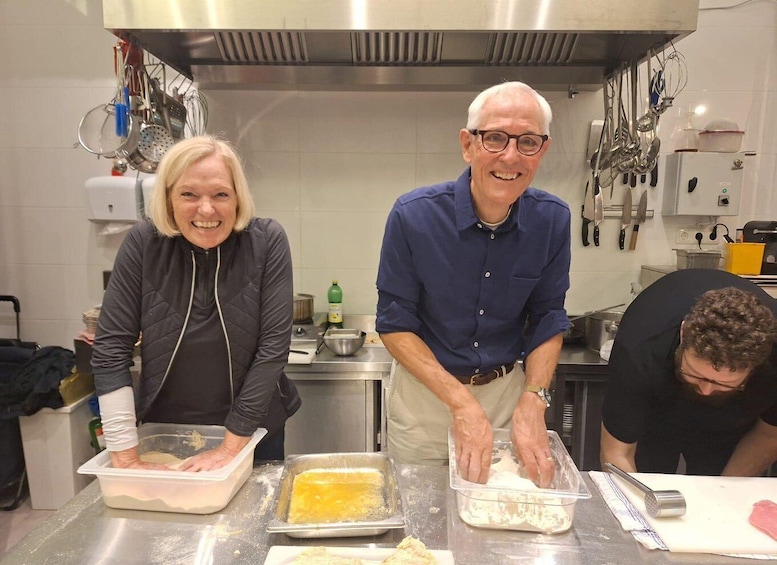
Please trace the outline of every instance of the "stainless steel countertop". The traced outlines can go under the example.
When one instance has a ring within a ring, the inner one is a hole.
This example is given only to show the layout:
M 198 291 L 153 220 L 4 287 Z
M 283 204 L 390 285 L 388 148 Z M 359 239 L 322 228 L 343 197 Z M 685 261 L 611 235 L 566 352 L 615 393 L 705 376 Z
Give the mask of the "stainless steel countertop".
M 360 538 L 294 539 L 282 534 L 268 534 L 265 529 L 276 505 L 277 489 L 282 469 L 281 462 L 257 467 L 231 503 L 222 511 L 208 516 L 109 509 L 103 504 L 98 481 L 91 484 L 22 540 L 0 561 L 3 565 L 82 564 L 109 563 L 113 565 L 134 564 L 262 564 L 272 545 L 310 545 L 394 547 L 406 534 L 419 538 L 431 549 L 451 549 L 457 565 L 513 565 L 517 562 L 548 565 L 628 564 L 695 564 L 754 563 L 750 560 L 702 554 L 679 554 L 645 549 L 619 527 L 595 487 L 585 474 L 593 499 L 577 501 L 573 527 L 566 533 L 551 535 L 471 528 L 460 519 L 456 509 L 455 492 L 448 487 L 448 467 L 401 465 L 397 468 L 406 524 L 405 530 L 391 530 L 384 535 Z
M 392 357 L 383 346 L 369 345 L 362 348 L 350 356 L 337 356 L 323 345 L 311 364 L 287 364 L 285 371 L 292 378 L 305 378 L 301 375 L 320 373 L 332 374 L 363 373 L 384 373 L 388 377 L 392 362 Z M 372 378 L 376 378 L 373 374 Z
M 351 356 L 338 356 L 323 346 L 311 364 L 290 364 L 286 366 L 286 373 L 292 378 L 304 378 L 308 374 L 312 379 L 314 374 L 325 373 L 326 378 L 330 378 L 334 374 L 340 375 L 344 378 L 376 378 L 375 375 L 363 375 L 363 373 L 383 373 L 386 378 L 391 370 L 392 357 L 385 348 L 379 345 L 369 345 L 362 348 Z M 557 370 L 583 370 L 603 372 L 606 368 L 607 362 L 601 359 L 597 353 L 587 349 L 581 345 L 565 345 L 562 349 Z

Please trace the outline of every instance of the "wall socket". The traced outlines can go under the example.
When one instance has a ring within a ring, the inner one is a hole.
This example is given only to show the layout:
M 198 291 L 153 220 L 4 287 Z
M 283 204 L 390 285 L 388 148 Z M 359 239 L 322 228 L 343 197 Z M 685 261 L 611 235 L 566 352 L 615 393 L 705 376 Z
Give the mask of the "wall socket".
M 697 232 L 703 234 L 702 244 L 710 244 L 714 245 L 720 243 L 723 239 L 722 235 L 725 231 L 718 230 L 717 237 L 715 240 L 711 240 L 710 236 L 712 229 L 711 227 L 685 227 L 677 229 L 675 241 L 682 244 L 698 244 L 696 237 Z

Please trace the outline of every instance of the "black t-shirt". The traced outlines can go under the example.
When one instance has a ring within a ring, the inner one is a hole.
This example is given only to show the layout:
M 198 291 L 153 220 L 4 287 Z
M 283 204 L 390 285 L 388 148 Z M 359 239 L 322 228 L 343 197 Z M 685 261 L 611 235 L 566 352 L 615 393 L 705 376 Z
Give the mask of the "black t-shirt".
M 713 405 L 685 394 L 675 376 L 674 355 L 679 343 L 680 324 L 700 295 L 709 290 L 733 286 L 753 293 L 777 315 L 777 302 L 753 283 L 724 271 L 701 269 L 686 269 L 669 274 L 644 290 L 628 308 L 618 328 L 608 367 L 608 387 L 602 410 L 603 424 L 611 435 L 625 443 L 637 443 L 637 467 L 640 472 L 674 473 L 681 452 L 686 461 L 688 474 L 719 475 L 741 437 L 761 418 L 766 423 L 777 426 L 777 359 L 774 349 L 769 360 L 755 370 L 743 392 L 732 395 L 723 405 Z

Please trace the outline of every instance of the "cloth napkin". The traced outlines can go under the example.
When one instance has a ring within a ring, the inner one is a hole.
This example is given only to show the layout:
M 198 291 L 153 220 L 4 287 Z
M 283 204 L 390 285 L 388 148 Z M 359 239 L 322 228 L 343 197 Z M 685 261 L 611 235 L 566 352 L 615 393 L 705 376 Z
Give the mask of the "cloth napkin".
M 623 493 L 615 484 L 610 474 L 599 471 L 589 471 L 589 476 L 597 487 L 608 507 L 620 524 L 623 530 L 630 532 L 637 541 L 649 549 L 669 550 L 666 545 L 649 525 L 639 511 L 634 507 Z
M 608 507 L 621 526 L 624 531 L 630 532 L 637 542 L 649 549 L 657 549 L 668 551 L 667 547 L 658 535 L 650 526 L 641 513 L 628 499 L 616 484 L 609 473 L 598 471 L 589 471 L 589 476 L 598 489 Z M 723 554 L 728 556 L 761 560 L 777 560 L 777 555 L 751 554 Z

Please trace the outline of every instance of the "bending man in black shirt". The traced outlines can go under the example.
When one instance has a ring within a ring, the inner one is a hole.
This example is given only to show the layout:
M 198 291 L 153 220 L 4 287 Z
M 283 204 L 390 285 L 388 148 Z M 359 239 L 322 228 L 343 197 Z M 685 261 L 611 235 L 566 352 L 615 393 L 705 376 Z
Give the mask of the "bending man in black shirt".
M 675 473 L 681 454 L 686 462 L 686 474 L 703 475 L 757 476 L 777 460 L 777 376 L 775 358 L 775 317 L 777 302 L 754 284 L 724 271 L 689 268 L 667 275 L 643 291 L 628 308 L 618 329 L 608 367 L 608 387 L 602 411 L 601 463 L 612 462 L 627 471 Z

